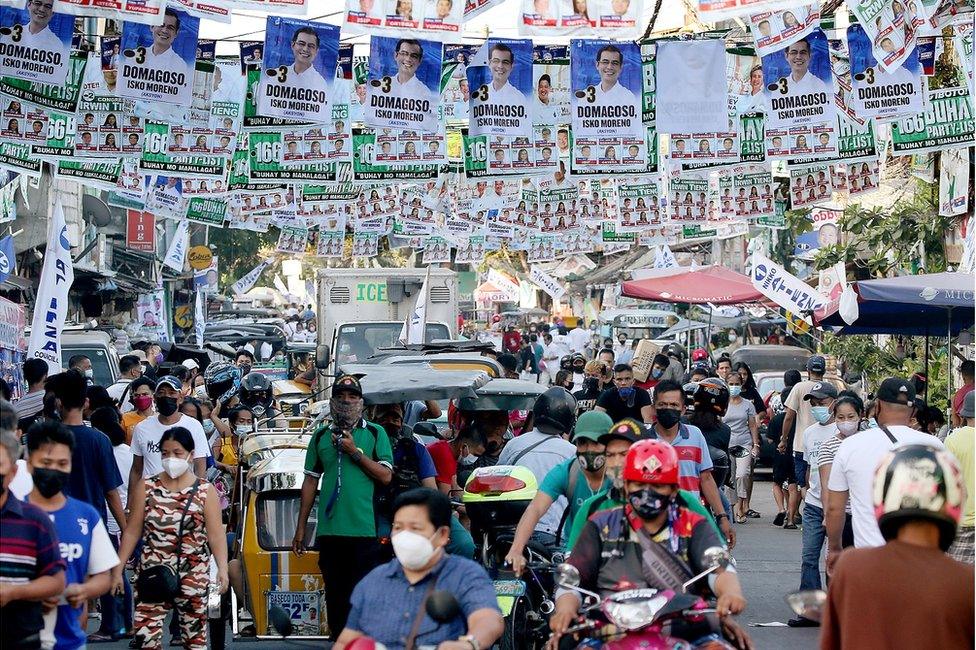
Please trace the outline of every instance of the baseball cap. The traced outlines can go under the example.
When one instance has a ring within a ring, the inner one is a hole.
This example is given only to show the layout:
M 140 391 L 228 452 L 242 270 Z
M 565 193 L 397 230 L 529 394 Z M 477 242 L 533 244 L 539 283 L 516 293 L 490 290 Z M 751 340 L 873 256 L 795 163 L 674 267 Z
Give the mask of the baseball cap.
M 904 404 L 905 405 L 913 405 L 916 395 L 914 387 L 908 382 L 900 378 L 894 377 L 889 377 L 882 382 L 876 394 L 877 399 L 883 402 Z
M 158 379 L 156 385 L 155 390 L 157 391 L 164 385 L 168 386 L 177 391 L 182 391 L 183 385 L 180 379 L 172 375 L 167 375 Z
M 806 367 L 809 372 L 822 373 L 826 371 L 826 360 L 824 356 L 820 355 L 812 355 L 807 361 Z
M 363 394 L 361 384 L 359 378 L 354 375 L 348 374 L 340 374 L 336 379 L 332 387 L 332 391 L 334 395 L 337 391 L 346 391 L 351 392 L 362 398 Z
M 803 398 L 806 402 L 812 399 L 837 398 L 838 392 L 835 386 L 828 382 L 817 382 Z
M 613 424 L 609 431 L 599 437 L 598 442 L 605 444 L 614 439 L 622 439 L 632 443 L 636 442 L 642 438 L 644 433 L 644 427 L 639 423 L 632 419 L 628 418 Z
M 189 358 L 182 361 L 181 365 L 191 370 L 199 369 L 199 364 L 195 359 Z
M 969 391 L 964 397 L 963 403 L 959 411 L 959 416 L 965 418 L 971 418 L 976 417 L 976 391 Z
M 599 442 L 601 436 L 605 434 L 612 426 L 613 422 L 609 415 L 600 411 L 588 411 L 579 416 L 576 423 L 573 441 L 574 442 L 581 438 Z

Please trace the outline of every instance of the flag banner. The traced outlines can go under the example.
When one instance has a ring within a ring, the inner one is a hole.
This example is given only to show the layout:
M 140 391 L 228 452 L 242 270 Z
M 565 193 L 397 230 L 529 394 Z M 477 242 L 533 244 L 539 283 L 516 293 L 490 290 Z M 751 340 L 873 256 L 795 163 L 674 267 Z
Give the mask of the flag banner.
M 925 111 L 916 115 L 900 118 L 891 124 L 892 150 L 894 155 L 899 156 L 924 153 L 972 144 L 974 134 L 973 103 L 967 87 L 929 90 Z
M 37 291 L 27 358 L 39 358 L 47 363 L 49 376 L 62 372 L 61 336 L 68 310 L 68 293 L 74 279 L 73 264 L 67 227 L 62 206 L 59 200 L 55 205 L 48 223 L 46 248 Z
M 859 24 L 853 24 L 847 30 L 850 67 L 853 89 L 850 102 L 854 111 L 862 120 L 870 117 L 886 119 L 904 115 L 915 115 L 923 110 L 923 93 L 918 48 L 907 55 L 902 64 L 887 71 L 879 66 L 873 52 L 870 39 Z
M 835 91 L 827 39 L 822 30 L 816 28 L 808 35 L 784 48 L 762 57 L 762 67 L 767 103 L 766 128 L 802 126 L 814 123 L 829 123 L 835 120 L 836 112 L 834 99 Z
M 163 265 L 169 267 L 178 273 L 182 273 L 184 269 L 186 260 L 186 256 L 189 246 L 189 222 L 184 220 L 179 222 L 163 261 Z
M 231 287 L 232 292 L 236 295 L 240 296 L 248 292 L 256 283 L 266 268 L 271 264 L 272 260 L 263 260 L 255 267 L 250 271 L 235 282 Z
M 167 8 L 162 18 L 162 24 L 151 26 L 134 22 L 126 22 L 123 27 L 121 71 L 116 92 L 118 96 L 132 99 L 175 104 L 184 107 L 190 106 L 199 30 L 199 19 L 184 12 Z
M 531 266 L 529 279 L 551 297 L 555 300 L 558 300 L 567 293 L 565 287 L 555 278 L 538 266 Z
M 806 5 L 785 10 L 753 14 L 749 16 L 750 29 L 759 55 L 764 56 L 791 44 L 807 35 L 814 29 L 820 26 L 820 10 L 819 5 Z
M 528 40 L 500 39 L 489 38 L 469 61 L 466 71 L 468 86 L 470 90 L 469 117 L 470 135 L 497 135 L 530 137 L 532 128 L 532 106 L 530 100 L 532 93 L 532 43 Z
M 330 120 L 333 88 L 339 50 L 339 26 L 279 16 L 268 16 L 261 74 L 257 97 L 257 111 L 262 116 L 322 123 Z
M 802 315 L 808 323 L 812 312 L 825 306 L 828 298 L 788 272 L 782 267 L 760 253 L 753 253 L 751 277 L 754 288 L 778 305 L 795 315 Z
M 663 133 L 716 132 L 729 132 L 728 107 L 728 82 L 726 72 L 726 57 L 724 40 L 704 41 L 671 41 L 659 43 L 657 47 L 655 97 L 657 131 Z

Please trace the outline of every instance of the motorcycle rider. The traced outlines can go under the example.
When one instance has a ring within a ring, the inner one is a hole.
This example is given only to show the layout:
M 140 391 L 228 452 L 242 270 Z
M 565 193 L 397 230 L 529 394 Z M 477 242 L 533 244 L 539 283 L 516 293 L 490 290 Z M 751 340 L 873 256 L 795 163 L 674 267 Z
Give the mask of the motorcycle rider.
M 580 573 L 580 587 L 603 594 L 635 588 L 669 589 L 681 593 L 682 583 L 707 568 L 702 557 L 707 548 L 725 546 L 708 519 L 689 508 L 688 499 L 679 492 L 678 454 L 672 446 L 660 440 L 640 440 L 632 445 L 625 459 L 623 472 L 625 504 L 593 515 L 584 527 L 568 560 Z M 724 632 L 742 647 L 752 647 L 748 637 L 727 617 L 744 611 L 746 604 L 734 567 L 717 568 L 708 578 L 693 583 L 688 589 L 702 593 L 706 584 L 718 599 L 716 605 Z M 578 614 L 581 601 L 576 592 L 560 588 L 550 623 L 555 642 L 564 634 Z M 695 641 L 703 637 L 701 629 L 680 630 L 672 625 L 671 636 L 685 632 Z M 706 633 L 707 640 L 715 638 Z
M 599 360 L 593 360 L 586 363 L 584 370 L 583 388 L 572 393 L 578 404 L 578 414 L 593 410 L 600 395 L 604 389 L 605 383 L 609 375 L 608 365 Z
M 240 397 L 242 404 L 250 409 L 255 417 L 256 423 L 260 421 L 273 428 L 285 428 L 287 423 L 273 397 L 272 385 L 267 376 L 259 372 L 251 372 L 243 376 L 241 382 Z

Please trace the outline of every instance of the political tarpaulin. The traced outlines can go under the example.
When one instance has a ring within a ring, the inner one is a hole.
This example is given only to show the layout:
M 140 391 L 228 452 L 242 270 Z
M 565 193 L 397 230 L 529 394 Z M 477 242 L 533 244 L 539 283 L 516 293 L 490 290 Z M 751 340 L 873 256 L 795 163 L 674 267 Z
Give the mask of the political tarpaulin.
M 150 25 L 159 25 L 162 21 L 165 5 L 165 0 L 54 0 L 54 11 L 79 16 L 90 16 L 135 22 Z
M 870 39 L 859 24 L 853 24 L 847 30 L 850 67 L 853 89 L 850 95 L 853 110 L 861 118 L 875 117 L 888 119 L 903 115 L 917 114 L 923 110 L 923 94 L 918 49 L 914 50 L 907 55 L 901 65 L 885 69 L 880 67 L 874 55 Z
M 642 120 L 642 66 L 639 46 L 634 43 L 619 43 L 601 40 L 572 40 L 570 49 L 572 121 L 573 135 L 578 138 L 607 136 L 614 137 L 625 136 L 642 137 L 645 131 Z
M 854 0 L 848 3 L 848 7 L 858 20 L 871 40 L 874 53 L 879 66 L 886 71 L 892 71 L 901 65 L 916 47 L 916 34 L 918 27 L 924 23 L 924 18 L 916 13 L 916 3 L 910 0 Z
M 697 0 L 697 12 L 699 19 L 703 22 L 715 22 L 736 17 L 746 17 L 751 14 L 774 11 L 795 6 L 795 0 Z
M 198 40 L 199 19 L 181 11 L 166 8 L 161 24 L 152 26 L 127 21 L 123 26 L 121 70 L 116 90 L 117 96 L 152 102 L 163 102 L 188 107 L 191 103 L 191 93 Z
M 431 133 L 439 131 L 438 110 L 440 103 L 440 82 L 442 63 L 442 43 L 434 41 L 373 36 L 370 42 L 370 60 L 364 121 L 369 126 L 416 130 Z
M 527 40 L 497 39 L 490 38 L 470 60 L 466 73 L 470 93 L 469 114 L 469 135 L 497 135 L 530 137 L 532 133 L 532 42 Z
M 939 214 L 943 216 L 953 216 L 966 214 L 968 207 L 968 192 L 970 173 L 969 155 L 970 151 L 969 147 L 942 151 L 940 162 L 939 197 Z
M 614 0 L 610 2 L 602 0 L 519 0 L 521 5 L 519 28 L 521 34 L 531 36 L 596 35 L 617 38 L 635 38 L 639 35 L 639 22 L 643 9 L 643 0 Z
M 724 40 L 705 41 L 670 41 L 659 43 L 657 49 L 656 68 L 656 129 L 660 133 L 723 132 L 729 131 L 728 106 L 728 82 L 726 72 L 726 57 Z
M 763 78 L 767 100 L 766 128 L 801 126 L 813 123 L 833 122 L 836 115 L 834 98 L 835 92 L 828 43 L 823 31 L 816 29 L 803 38 L 782 49 L 762 57 Z
M 393 36 L 415 37 L 419 34 L 426 33 L 442 38 L 452 35 L 460 35 L 465 9 L 465 0 L 424 0 L 415 2 L 411 0 L 346 0 L 344 15 L 346 32 L 354 34 L 389 34 Z
M 899 118 L 891 125 L 892 147 L 894 155 L 912 155 L 967 145 L 972 143 L 974 135 L 973 103 L 967 87 L 949 88 L 929 91 L 925 112 L 911 116 Z
M 331 102 L 339 49 L 339 27 L 332 25 L 278 16 L 267 16 L 266 36 L 257 101 L 257 111 L 264 116 L 315 122 L 327 122 L 331 117 Z
M 19 79 L 57 85 L 63 84 L 68 73 L 74 17 L 67 14 L 54 13 L 51 8 L 54 0 L 29 0 L 26 11 L 7 7 L 0 8 L 0 74 Z
M 787 46 L 805 36 L 819 26 L 820 16 L 820 9 L 818 4 L 794 7 L 780 11 L 769 11 L 751 14 L 749 18 L 751 32 L 759 55 L 763 56 Z
M 782 267 L 758 252 L 752 254 L 752 266 L 751 277 L 754 288 L 781 307 L 796 315 L 804 315 L 804 319 L 808 321 L 812 312 L 825 306 L 828 299 L 812 287 L 803 282 L 791 274 Z

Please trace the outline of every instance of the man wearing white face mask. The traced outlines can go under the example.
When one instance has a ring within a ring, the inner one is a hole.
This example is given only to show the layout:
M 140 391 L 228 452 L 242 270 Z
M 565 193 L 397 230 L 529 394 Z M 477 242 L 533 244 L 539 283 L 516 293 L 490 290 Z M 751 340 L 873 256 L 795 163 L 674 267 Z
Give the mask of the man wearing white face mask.
M 419 488 L 402 493 L 395 501 L 391 542 L 396 558 L 372 570 L 354 589 L 351 599 L 351 610 L 346 624 L 335 645 L 335 650 L 344 650 L 356 637 L 367 636 L 390 649 L 409 647 L 436 647 L 440 650 L 479 650 L 490 647 L 502 636 L 504 625 L 493 585 L 486 571 L 471 560 L 448 554 L 445 550 L 450 534 L 451 505 L 448 497 L 431 488 Z M 452 620 L 437 624 L 426 613 L 426 602 L 435 590 L 449 592 L 458 602 L 459 612 Z M 379 602 L 397 603 L 397 615 L 392 617 L 389 609 L 375 606 Z
M 74 355 L 69 358 L 68 367 L 70 369 L 77 369 L 86 379 L 89 386 L 93 384 L 93 380 L 94 374 L 91 359 L 85 355 Z

